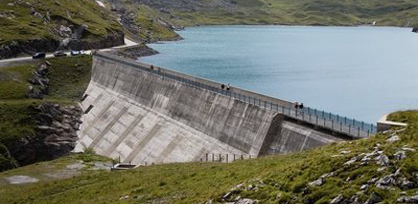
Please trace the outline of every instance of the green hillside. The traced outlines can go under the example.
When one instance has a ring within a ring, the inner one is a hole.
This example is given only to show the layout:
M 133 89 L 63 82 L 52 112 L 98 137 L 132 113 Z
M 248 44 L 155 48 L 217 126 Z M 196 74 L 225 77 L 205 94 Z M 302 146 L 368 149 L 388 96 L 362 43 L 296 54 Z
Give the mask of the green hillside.
M 60 35 L 60 29 L 61 25 L 66 26 L 73 26 L 76 28 L 82 25 L 87 25 L 88 27 L 84 38 L 90 39 L 99 38 L 117 31 L 121 31 L 121 27 L 110 12 L 98 6 L 94 1 L 86 0 L 45 0 L 41 1 L 33 0 L 22 1 L 6 0 L 0 1 L 0 27 L 8 29 L 2 29 L 0 33 L 0 45 L 13 43 L 13 41 L 22 42 L 30 40 L 45 39 L 59 39 L 65 37 Z M 46 17 L 48 12 L 50 17 Z
M 1 202 L 6 203 L 203 203 L 210 200 L 214 203 L 246 199 L 257 200 L 261 203 L 328 203 L 336 197 L 340 197 L 348 203 L 355 203 L 354 200 L 364 204 L 368 199 L 370 203 L 394 203 L 403 196 L 417 195 L 418 169 L 417 153 L 418 143 L 416 138 L 418 131 L 418 111 L 409 111 L 392 114 L 391 119 L 408 123 L 408 128 L 389 131 L 367 139 L 331 144 L 318 149 L 285 155 L 266 157 L 227 164 L 215 163 L 195 163 L 156 165 L 138 168 L 133 170 L 113 172 L 94 172 L 87 174 L 83 174 L 77 177 L 50 182 L 42 181 L 38 183 L 0 188 Z M 25 176 L 25 168 L 34 168 L 30 166 L 24 168 L 2 173 L 0 177 L 8 176 L 16 174 Z
M 157 9 L 167 10 L 171 12 L 173 20 L 182 24 L 188 25 L 205 24 L 279 24 L 302 25 L 346 25 L 350 26 L 357 25 L 371 24 L 376 20 L 376 25 L 383 26 L 410 26 L 417 25 L 418 21 L 418 2 L 414 0 L 399 0 L 395 1 L 387 0 L 342 0 L 338 1 L 330 0 L 314 0 L 310 1 L 302 0 L 198 0 L 194 1 L 166 0 L 158 0 L 154 1 L 142 0 L 135 0 L 134 2 L 146 4 Z

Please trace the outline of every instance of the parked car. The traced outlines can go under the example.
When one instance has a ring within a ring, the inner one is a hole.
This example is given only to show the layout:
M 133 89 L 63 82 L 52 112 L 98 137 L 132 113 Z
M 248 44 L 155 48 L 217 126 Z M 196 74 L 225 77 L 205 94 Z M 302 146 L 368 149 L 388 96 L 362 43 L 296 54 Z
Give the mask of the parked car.
M 46 57 L 46 54 L 43 52 L 37 52 L 39 53 L 35 53 L 32 57 L 34 59 L 42 59 Z
M 70 52 L 71 56 L 76 56 L 81 54 L 80 51 L 72 51 Z
M 53 55 L 56 57 L 63 57 L 68 55 L 62 51 L 56 51 L 56 53 L 55 51 Z

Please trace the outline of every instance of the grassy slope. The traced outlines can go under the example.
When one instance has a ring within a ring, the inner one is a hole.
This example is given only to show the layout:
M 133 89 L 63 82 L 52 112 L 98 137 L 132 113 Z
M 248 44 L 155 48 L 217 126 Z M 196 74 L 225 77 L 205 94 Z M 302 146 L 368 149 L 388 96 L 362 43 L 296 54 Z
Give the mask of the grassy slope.
M 377 20 L 377 25 L 384 26 L 411 26 L 418 25 L 418 2 L 414 0 L 401 0 L 397 1 L 385 0 L 369 0 L 365 1 L 359 0 L 342 0 L 338 1 L 330 0 L 314 0 L 310 1 L 300 0 L 259 0 L 255 1 L 241 0 L 234 0 L 236 7 L 235 9 L 231 9 L 215 6 L 188 12 L 174 11 L 175 15 L 182 18 L 179 22 L 186 25 L 205 24 L 281 24 L 304 25 L 354 25 L 369 24 Z M 216 0 L 200 0 L 208 5 L 213 4 Z
M 138 38 L 143 39 L 150 38 L 151 41 L 167 40 L 174 39 L 178 37 L 180 37 L 176 33 L 171 30 L 170 30 L 159 22 L 160 17 L 164 17 L 164 14 L 161 13 L 156 11 L 145 5 L 140 5 L 135 8 L 137 8 L 137 12 L 138 14 L 135 20 L 135 23 L 141 27 L 143 29 L 139 29 L 139 33 Z M 149 38 L 147 33 L 150 33 Z
M 2 0 L 0 3 L 0 14 L 4 14 L 0 19 L 0 27 L 8 29 L 2 29 L 0 33 L 0 45 L 9 43 L 12 41 L 24 41 L 34 39 L 47 39 L 56 38 L 53 32 L 49 32 L 54 28 L 58 28 L 59 22 L 64 19 L 74 25 L 79 26 L 85 24 L 88 26 L 87 33 L 87 38 L 96 38 L 121 29 L 120 25 L 115 21 L 112 15 L 107 11 L 98 6 L 94 1 L 86 0 L 62 0 L 58 1 L 52 0 L 44 0 L 40 1 L 34 0 L 21 1 L 19 5 L 13 0 Z M 30 11 L 31 7 L 35 8 L 35 10 L 45 16 L 47 11 L 50 10 L 52 22 L 44 24 L 42 20 L 33 16 Z M 67 10 L 71 17 L 70 19 L 67 14 Z M 14 5 L 9 5 L 10 3 L 14 3 Z
M 259 186 L 254 190 L 243 190 L 234 194 L 247 198 L 257 199 L 264 203 L 273 203 L 289 201 L 293 203 L 303 203 L 308 201 L 312 203 L 326 203 L 339 194 L 349 197 L 356 194 L 362 184 L 375 177 L 379 178 L 392 173 L 401 168 L 402 175 L 416 183 L 418 178 L 413 177 L 413 172 L 418 172 L 417 152 L 407 152 L 407 158 L 394 163 L 393 154 L 404 145 L 413 148 L 418 148 L 418 142 L 414 139 L 418 131 L 418 111 L 394 114 L 391 118 L 406 120 L 409 124 L 407 129 L 397 133 L 402 140 L 393 143 L 385 142 L 392 132 L 383 133 L 371 138 L 350 142 L 344 142 L 325 146 L 318 149 L 286 155 L 281 155 L 237 162 L 229 164 L 209 163 L 168 164 L 143 167 L 134 170 L 119 172 L 98 172 L 56 182 L 33 184 L 0 189 L 0 194 L 3 203 L 117 203 L 200 203 L 210 199 L 219 200 L 231 187 L 240 184 Z M 376 171 L 380 166 L 371 161 L 368 165 L 361 166 L 357 165 L 346 166 L 342 165 L 351 158 L 359 154 L 372 152 L 377 143 L 382 144 L 381 148 L 392 162 L 389 167 L 380 172 Z M 373 192 L 386 199 L 383 203 L 393 203 L 400 195 L 401 190 L 397 187 L 392 190 L 381 190 L 372 185 L 369 189 L 359 195 L 360 200 L 365 201 Z M 318 179 L 322 174 L 334 172 L 335 176 L 327 178 L 324 185 L 317 187 L 309 186 L 308 182 Z M 339 157 L 332 157 L 332 155 L 340 155 L 340 150 L 348 150 L 352 152 Z M 416 194 L 416 189 L 406 191 L 407 195 Z M 126 195 L 130 197 L 125 200 L 119 199 Z M 350 177 L 350 182 L 345 180 Z
M 28 176 L 36 178 L 42 182 L 48 182 L 53 181 L 58 179 L 67 178 L 73 177 L 77 175 L 90 173 L 93 167 L 95 167 L 94 162 L 102 162 L 111 164 L 111 159 L 102 156 L 86 153 L 74 153 L 76 154 L 71 154 L 65 157 L 62 157 L 53 161 L 38 162 L 36 164 L 23 167 L 4 172 L 0 176 L 0 186 L 5 187 L 3 186 L 13 185 L 3 180 L 8 177 L 22 175 Z M 81 163 L 86 166 L 82 169 L 76 170 L 77 169 L 72 170 L 67 168 L 67 165 L 79 164 Z
M 36 63 L 18 65 L 12 67 L 0 68 L 0 148 L 20 138 L 34 133 L 35 123 L 34 116 L 35 110 L 32 108 L 46 102 L 50 102 L 62 104 L 72 104 L 80 99 L 90 80 L 91 60 L 90 56 L 58 58 L 50 59 L 51 65 L 48 77 L 50 81 L 51 95 L 43 100 L 31 99 L 27 99 L 26 96 L 29 84 L 27 81 L 36 67 Z M 4 150 L 0 150 L 0 167 L 9 165 L 12 162 L 10 158 L 6 158 Z

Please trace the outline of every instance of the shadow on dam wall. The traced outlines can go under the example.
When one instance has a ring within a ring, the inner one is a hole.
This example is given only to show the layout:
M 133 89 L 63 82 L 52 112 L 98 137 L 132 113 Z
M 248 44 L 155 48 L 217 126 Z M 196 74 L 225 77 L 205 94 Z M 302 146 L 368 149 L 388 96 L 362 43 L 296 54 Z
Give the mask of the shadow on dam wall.
M 229 96 L 206 89 L 197 87 L 172 78 L 166 77 L 162 73 L 169 73 L 213 86 L 221 86 L 218 83 L 157 67 L 151 70 L 149 66 L 134 61 L 103 53 L 97 53 L 93 58 L 92 78 L 81 104 L 86 113 L 83 118 L 83 124 L 79 132 L 79 140 L 75 151 L 82 151 L 86 148 L 93 148 L 96 153 L 113 158 L 120 157 L 122 162 L 131 162 L 135 164 L 200 161 L 207 154 L 229 154 L 259 156 L 278 153 L 284 153 L 317 147 L 330 142 L 341 141 L 341 138 L 299 124 L 295 121 L 287 120 L 285 116 L 272 110 L 260 107 Z M 256 95 L 284 106 L 293 106 L 290 102 L 277 99 L 233 87 L 235 92 L 250 95 Z

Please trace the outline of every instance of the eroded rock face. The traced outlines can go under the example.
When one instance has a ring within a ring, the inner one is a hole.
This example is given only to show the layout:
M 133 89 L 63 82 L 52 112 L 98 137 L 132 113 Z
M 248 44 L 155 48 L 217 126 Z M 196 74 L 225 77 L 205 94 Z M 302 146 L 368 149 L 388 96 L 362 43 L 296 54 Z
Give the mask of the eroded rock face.
M 49 160 L 57 158 L 67 154 L 74 149 L 78 137 L 76 132 L 83 121 L 80 120 L 82 113 L 81 107 L 73 106 L 64 107 L 58 104 L 45 103 L 36 107 L 33 107 L 37 113 L 34 117 L 37 125 L 34 135 L 29 135 L 22 138 L 18 141 L 5 145 L 10 153 L 10 156 L 16 160 L 19 166 L 31 164 L 40 161 Z M 0 166 L 0 170 L 7 170 Z
M 62 40 L 56 39 L 40 39 L 30 40 L 22 42 L 15 41 L 7 44 L 0 45 L 0 59 L 4 59 L 9 58 L 16 57 L 22 54 L 32 54 L 38 52 L 52 52 L 60 49 L 75 50 L 82 50 L 99 49 L 112 47 L 122 45 L 124 44 L 124 34 L 121 32 L 115 32 L 115 34 L 102 36 L 97 38 L 96 40 L 78 39 L 67 38 Z

